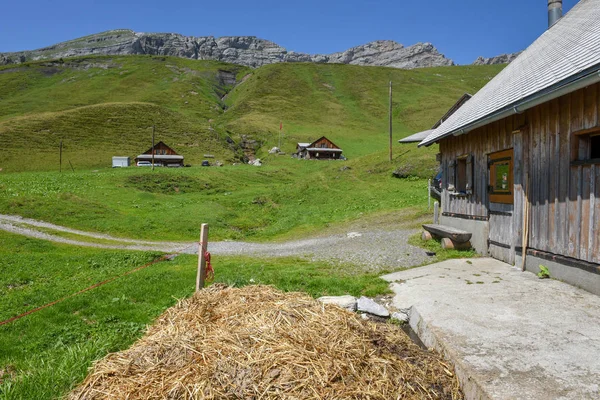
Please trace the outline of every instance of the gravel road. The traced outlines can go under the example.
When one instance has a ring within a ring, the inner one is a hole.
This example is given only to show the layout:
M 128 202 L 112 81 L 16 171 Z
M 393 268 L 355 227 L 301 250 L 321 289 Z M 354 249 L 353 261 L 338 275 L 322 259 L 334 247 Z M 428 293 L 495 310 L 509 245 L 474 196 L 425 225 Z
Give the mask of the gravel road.
M 297 240 L 278 243 L 260 243 L 225 241 L 209 243 L 208 250 L 215 255 L 246 255 L 258 257 L 281 257 L 294 256 L 317 260 L 356 265 L 367 271 L 378 271 L 386 269 L 395 269 L 423 264 L 429 258 L 424 249 L 407 244 L 408 238 L 416 232 L 415 230 L 400 229 L 398 230 L 363 230 L 317 238 Z M 92 233 L 64 227 L 40 221 L 9 215 L 0 215 L 0 229 L 10 232 L 40 239 L 75 245 L 109 249 L 138 250 L 152 250 L 170 253 L 178 252 L 192 254 L 197 253 L 198 244 L 191 242 L 157 242 L 119 238 L 104 234 Z M 109 240 L 113 243 L 96 243 L 66 238 L 46 232 L 41 232 L 39 228 L 72 234 L 95 239 Z

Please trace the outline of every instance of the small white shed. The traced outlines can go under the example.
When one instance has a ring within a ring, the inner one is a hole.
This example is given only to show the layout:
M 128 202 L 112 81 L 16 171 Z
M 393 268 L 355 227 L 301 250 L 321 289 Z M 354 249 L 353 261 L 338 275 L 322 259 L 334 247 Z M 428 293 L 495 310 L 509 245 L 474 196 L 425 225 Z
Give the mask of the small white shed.
M 129 167 L 130 165 L 130 157 L 122 156 L 113 156 L 112 159 L 112 166 L 113 168 L 124 167 Z

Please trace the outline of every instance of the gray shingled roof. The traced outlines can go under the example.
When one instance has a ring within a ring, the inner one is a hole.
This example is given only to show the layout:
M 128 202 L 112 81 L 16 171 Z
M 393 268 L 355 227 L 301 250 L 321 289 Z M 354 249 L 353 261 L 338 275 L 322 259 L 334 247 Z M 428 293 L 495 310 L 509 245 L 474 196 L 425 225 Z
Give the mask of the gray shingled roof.
M 583 74 L 600 68 L 600 0 L 582 0 L 561 19 L 543 34 L 528 48 L 437 129 L 419 145 L 429 145 L 446 136 L 468 130 L 474 124 L 507 110 L 543 92 L 560 86 Z
M 427 138 L 430 134 L 434 132 L 434 129 L 423 131 L 404 138 L 397 141 L 400 143 L 417 143 L 422 141 Z

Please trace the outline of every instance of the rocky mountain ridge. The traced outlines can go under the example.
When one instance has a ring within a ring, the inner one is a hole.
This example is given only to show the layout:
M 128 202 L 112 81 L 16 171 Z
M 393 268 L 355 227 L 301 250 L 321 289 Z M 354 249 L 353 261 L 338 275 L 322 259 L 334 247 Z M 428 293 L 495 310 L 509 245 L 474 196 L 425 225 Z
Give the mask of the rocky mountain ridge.
M 270 41 L 251 36 L 211 37 L 197 37 L 171 33 L 142 33 L 124 29 L 104 32 L 61 43 L 36 50 L 10 53 L 0 53 L 0 65 L 15 64 L 31 61 L 79 56 L 98 55 L 117 55 L 142 54 L 171 56 L 202 60 L 214 60 L 248 66 L 253 68 L 272 63 L 291 62 L 337 63 L 359 65 L 384 66 L 405 69 L 454 65 L 454 62 L 443 55 L 430 43 L 419 43 L 406 47 L 396 42 L 387 40 L 377 41 L 354 47 L 346 51 L 325 55 L 320 54 L 314 55 L 290 51 Z
M 487 65 L 506 64 L 510 63 L 519 56 L 523 52 L 515 52 L 517 53 L 502 54 L 494 57 L 486 58 L 480 56 L 474 61 L 472 65 Z

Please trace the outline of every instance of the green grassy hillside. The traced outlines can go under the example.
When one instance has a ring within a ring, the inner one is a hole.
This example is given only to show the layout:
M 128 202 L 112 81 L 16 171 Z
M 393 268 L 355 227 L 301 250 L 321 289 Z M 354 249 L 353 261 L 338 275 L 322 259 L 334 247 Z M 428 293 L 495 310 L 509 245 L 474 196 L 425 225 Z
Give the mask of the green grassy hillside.
M 236 87 L 226 99 L 229 109 L 219 121 L 229 130 L 239 133 L 253 134 L 271 132 L 270 142 L 274 143 L 280 121 L 284 123 L 286 138 L 284 150 L 292 151 L 297 141 L 310 141 L 325 135 L 341 147 L 350 158 L 387 149 L 388 127 L 389 82 L 393 81 L 393 115 L 395 138 L 400 139 L 418 131 L 429 128 L 465 93 L 475 93 L 501 70 L 503 66 L 475 66 L 445 67 L 404 70 L 381 67 L 365 67 L 349 65 L 293 64 L 272 64 L 256 70 L 244 84 Z
M 273 241 L 389 228 L 415 228 L 429 218 L 426 177 L 435 167 L 435 146 L 425 149 L 396 143 L 397 139 L 429 127 L 465 92 L 475 92 L 502 68 L 497 66 L 436 68 L 408 71 L 385 68 L 341 65 L 279 64 L 252 70 L 240 66 L 164 57 L 127 56 L 119 57 L 91 57 L 0 68 L 0 214 L 13 214 L 113 236 L 157 240 L 197 241 L 201 223 L 210 223 L 210 241 L 225 240 Z M 162 262 L 0 327 L 0 399 L 60 399 L 85 376 L 92 361 L 110 352 L 127 348 L 165 308 L 193 292 L 197 262 L 196 255 L 182 255 L 174 260 Z M 79 248 L 0 232 L 0 319 L 9 318 L 127 271 L 155 257 L 156 253 Z M 303 290 L 314 296 L 348 294 L 374 296 L 385 293 L 389 284 L 356 265 L 319 262 L 296 258 L 254 259 L 247 257 L 213 257 L 217 281 L 235 285 L 272 284 L 284 290 Z M 134 156 L 150 147 L 152 125 L 158 137 L 186 157 L 192 168 L 109 168 L 112 155 Z M 277 143 L 280 121 L 285 124 L 284 151 L 293 152 L 296 141 L 307 141 L 326 135 L 342 147 L 349 161 L 323 162 L 294 159 L 266 152 Z M 239 143 L 245 135 L 257 140 L 264 166 L 231 165 L 241 154 Z M 387 160 L 388 81 L 394 81 L 394 162 Z M 206 152 L 231 163 L 221 168 L 198 167 Z M 43 227 L 40 231 L 75 240 L 109 242 Z M 396 180 L 390 172 L 402 165 L 408 178 Z M 58 172 L 58 146 L 63 140 L 63 173 Z M 439 247 L 430 248 L 442 258 Z
M 16 68 L 0 68 L 0 132 L 5 152 L 0 168 L 11 171 L 54 169 L 58 167 L 58 149 L 60 141 L 64 142 L 64 159 L 78 168 L 109 166 L 111 155 L 135 156 L 151 147 L 151 126 L 156 125 L 157 140 L 163 140 L 193 162 L 201 160 L 204 153 L 214 153 L 220 157 L 231 157 L 232 153 L 224 137 L 219 137 L 209 130 L 210 122 L 223 114 L 221 98 L 233 87 L 225 78 L 246 74 L 248 68 L 214 62 L 200 62 L 175 58 L 138 56 L 140 57 L 98 57 L 74 59 L 63 62 L 48 62 L 27 64 Z
M 252 70 L 245 67 L 215 62 L 153 56 L 103 56 L 24 64 L 17 67 L 0 67 L 0 132 L 4 153 L 0 166 L 5 171 L 49 170 L 58 168 L 58 146 L 63 140 L 65 165 L 69 160 L 77 170 L 109 166 L 112 155 L 134 156 L 150 147 L 152 125 L 156 126 L 157 140 L 163 140 L 185 156 L 188 163 L 198 164 L 208 152 L 226 161 L 233 161 L 242 154 L 235 147 L 243 134 L 257 140 L 262 145 L 259 156 L 278 141 L 279 122 L 284 122 L 284 151 L 292 152 L 296 141 L 306 141 L 326 135 L 343 148 L 348 157 L 353 158 L 385 150 L 387 143 L 388 81 L 394 81 L 394 126 L 396 139 L 429 127 L 465 92 L 475 92 L 502 68 L 497 66 L 446 67 L 405 71 L 390 68 L 308 64 L 275 64 Z M 416 151 L 411 145 L 411 158 L 431 158 L 432 150 Z

